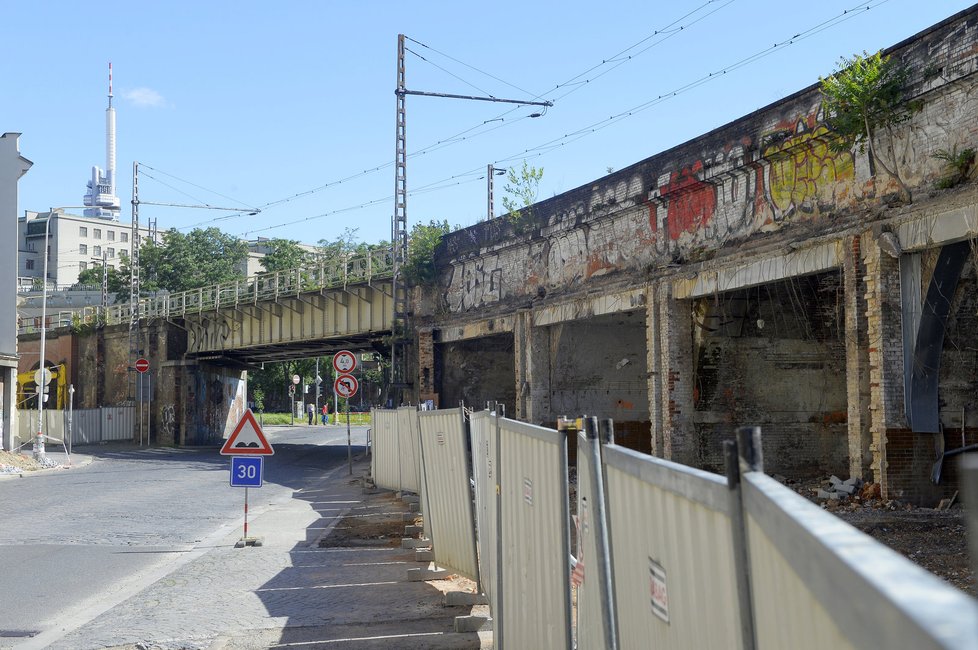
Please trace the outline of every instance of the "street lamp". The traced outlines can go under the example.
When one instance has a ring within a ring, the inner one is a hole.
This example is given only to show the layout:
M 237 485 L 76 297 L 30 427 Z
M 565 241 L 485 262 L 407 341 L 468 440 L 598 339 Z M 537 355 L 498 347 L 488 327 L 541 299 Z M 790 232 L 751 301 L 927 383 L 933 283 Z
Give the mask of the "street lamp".
M 45 221 L 45 229 L 43 247 L 42 301 L 41 306 L 40 341 L 40 357 L 38 378 L 42 381 L 36 383 L 46 386 L 49 380 L 50 374 L 45 365 L 46 351 L 46 311 L 50 226 L 52 218 L 60 211 L 68 209 L 84 209 L 92 206 L 63 206 L 55 208 L 51 208 Z M 38 385 L 38 425 L 33 447 L 33 456 L 35 460 L 42 461 L 45 455 L 43 425 L 44 388 Z

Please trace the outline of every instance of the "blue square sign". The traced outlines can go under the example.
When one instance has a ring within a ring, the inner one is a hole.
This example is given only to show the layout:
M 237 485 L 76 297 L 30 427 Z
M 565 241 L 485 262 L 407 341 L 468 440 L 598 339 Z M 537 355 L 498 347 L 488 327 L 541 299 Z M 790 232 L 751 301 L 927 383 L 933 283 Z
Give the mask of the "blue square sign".
M 230 485 L 233 487 L 262 487 L 263 471 L 263 457 L 259 456 L 251 457 L 240 457 L 236 456 L 231 458 L 231 468 Z

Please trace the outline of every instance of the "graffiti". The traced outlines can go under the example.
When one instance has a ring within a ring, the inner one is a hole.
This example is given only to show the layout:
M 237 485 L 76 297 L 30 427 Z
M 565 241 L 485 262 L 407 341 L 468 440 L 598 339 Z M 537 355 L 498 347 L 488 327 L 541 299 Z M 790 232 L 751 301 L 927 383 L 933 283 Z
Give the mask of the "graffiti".
M 769 189 L 771 201 L 776 210 L 775 219 L 783 220 L 796 212 L 815 213 L 819 202 L 833 202 L 836 183 L 843 181 L 851 181 L 854 177 L 854 159 L 850 152 L 835 153 L 828 147 L 830 130 L 823 124 L 816 124 L 816 115 L 797 120 L 793 128 L 765 134 L 762 138 L 762 154 L 769 162 Z
M 683 233 L 696 231 L 709 224 L 717 206 L 716 188 L 711 184 L 703 182 L 699 177 L 703 170 L 703 162 L 698 160 L 690 167 L 683 168 L 680 172 L 672 172 L 664 182 L 660 181 L 658 188 L 651 193 L 653 201 L 650 205 L 649 224 L 654 233 L 664 229 L 670 240 L 678 240 Z M 665 223 L 661 225 L 657 205 L 663 199 L 666 205 Z
M 188 341 L 188 350 L 196 352 L 207 350 L 224 349 L 234 329 L 227 319 L 213 320 L 209 318 L 204 318 L 199 322 L 187 321 Z
M 174 440 L 176 417 L 175 408 L 171 403 L 163 407 L 161 415 L 161 425 L 164 437 L 170 440 Z
M 452 279 L 450 292 L 453 296 L 453 301 L 456 310 L 463 311 L 499 301 L 502 297 L 502 270 L 498 264 L 498 259 L 494 256 L 486 259 L 480 258 L 472 262 L 464 262 L 459 270 L 457 266 Z

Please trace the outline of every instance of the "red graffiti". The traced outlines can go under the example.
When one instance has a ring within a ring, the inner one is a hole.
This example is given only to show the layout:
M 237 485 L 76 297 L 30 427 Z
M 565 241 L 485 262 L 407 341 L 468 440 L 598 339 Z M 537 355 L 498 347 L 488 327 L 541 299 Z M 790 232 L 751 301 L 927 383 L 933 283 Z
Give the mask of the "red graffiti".
M 709 224 L 716 208 L 717 201 L 715 187 L 698 179 L 696 175 L 702 171 L 704 165 L 698 160 L 691 168 L 685 168 L 681 171 L 672 173 L 667 184 L 659 187 L 659 195 L 668 200 L 666 228 L 669 239 L 676 240 L 685 232 L 693 232 Z M 650 224 L 653 231 L 658 230 L 655 205 L 650 207 Z

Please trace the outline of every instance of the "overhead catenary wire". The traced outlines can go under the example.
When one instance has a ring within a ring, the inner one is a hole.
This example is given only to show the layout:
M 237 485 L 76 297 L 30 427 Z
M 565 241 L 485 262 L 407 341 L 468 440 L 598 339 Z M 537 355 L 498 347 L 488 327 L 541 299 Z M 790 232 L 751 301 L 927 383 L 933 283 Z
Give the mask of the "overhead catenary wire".
M 784 49 L 884 4 L 890 0 L 866 0 L 811 27 L 737 61 L 656 96 L 642 103 L 536 146 L 527 148 L 520 152 L 496 159 L 492 164 L 504 166 L 508 163 L 529 158 L 538 158 L 647 110 L 657 105 L 731 73 Z M 246 232 L 258 232 L 319 219 L 342 212 L 374 206 L 392 197 L 378 198 L 345 208 L 259 229 L 251 229 Z M 289 198 L 265 204 L 259 207 L 277 205 L 315 192 L 338 183 L 331 183 Z M 350 176 L 347 180 L 381 169 L 389 167 L 394 163 L 385 164 Z M 220 219 L 238 218 L 238 215 L 229 215 Z M 487 119 L 483 124 L 472 128 L 476 129 L 492 121 Z M 419 151 L 408 156 L 422 155 L 425 151 Z M 472 170 L 454 176 L 476 173 Z M 450 179 L 443 179 L 430 185 L 436 185 Z M 437 147 L 437 143 L 429 147 Z

